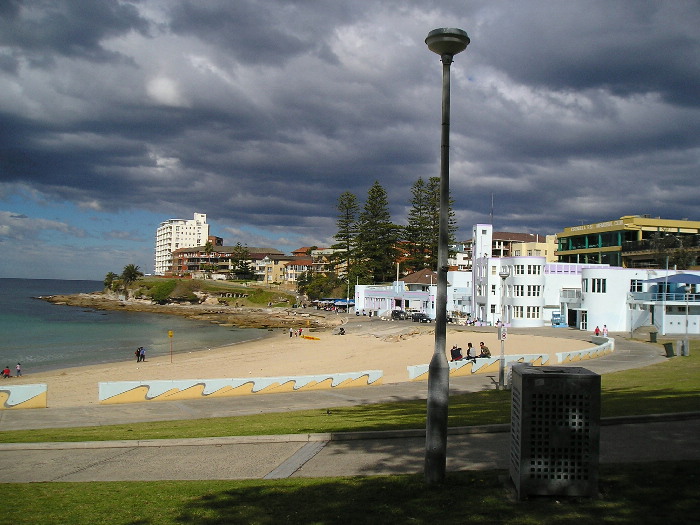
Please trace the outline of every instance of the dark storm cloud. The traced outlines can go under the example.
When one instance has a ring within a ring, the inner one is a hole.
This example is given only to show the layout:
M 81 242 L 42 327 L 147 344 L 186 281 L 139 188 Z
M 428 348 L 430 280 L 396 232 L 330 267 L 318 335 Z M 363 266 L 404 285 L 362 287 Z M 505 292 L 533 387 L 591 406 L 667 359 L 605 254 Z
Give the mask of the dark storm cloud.
M 125 34 L 133 30 L 146 34 L 149 24 L 139 16 L 133 5 L 112 0 L 103 1 L 83 0 L 30 0 L 28 1 L 12 1 L 5 7 L 0 20 L 0 45 L 7 46 L 16 51 L 18 56 L 25 58 L 34 66 L 42 66 L 53 64 L 53 60 L 56 55 L 102 61 L 115 59 L 119 55 L 105 49 L 102 44 L 103 40 Z
M 403 223 L 413 182 L 439 174 L 441 64 L 422 42 L 430 29 L 446 25 L 465 28 L 473 41 L 452 67 L 451 187 L 462 237 L 468 236 L 473 223 L 489 221 L 493 195 L 495 229 L 554 233 L 572 224 L 638 214 L 696 218 L 698 153 L 700 146 L 699 74 L 700 14 L 694 1 L 647 2 L 643 1 L 551 2 L 540 0 L 500 2 L 392 2 L 114 1 L 38 1 L 1 3 L 0 51 L 0 183 L 32 189 L 45 197 L 96 210 L 148 210 L 169 218 L 203 212 L 233 233 L 248 225 L 279 237 L 291 232 L 319 245 L 332 240 L 338 195 L 352 190 L 362 202 L 375 179 L 387 189 L 394 220 Z M 113 229 L 111 238 L 131 238 L 130 229 Z
M 591 2 L 513 2 L 506 11 L 480 29 L 480 35 L 484 37 L 483 54 L 488 62 L 504 70 L 516 81 L 556 90 L 575 90 L 602 89 L 623 97 L 655 93 L 671 104 L 697 107 L 700 103 L 700 43 L 697 37 L 697 29 L 700 25 L 700 9 L 695 1 L 673 1 L 603 0 Z

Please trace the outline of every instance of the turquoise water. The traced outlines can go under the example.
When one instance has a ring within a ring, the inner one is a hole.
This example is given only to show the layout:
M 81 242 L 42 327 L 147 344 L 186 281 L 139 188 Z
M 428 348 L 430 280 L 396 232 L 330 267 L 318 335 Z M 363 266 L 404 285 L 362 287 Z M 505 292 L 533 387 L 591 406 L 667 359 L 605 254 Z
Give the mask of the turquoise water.
M 171 316 L 145 313 L 101 311 L 48 303 L 34 297 L 50 295 L 100 291 L 104 287 L 100 281 L 77 281 L 30 279 L 0 279 L 0 367 L 9 366 L 12 371 L 19 361 L 25 373 L 76 366 L 134 359 L 133 353 L 138 346 L 145 346 L 147 358 L 170 353 L 172 343 L 167 331 L 173 330 L 172 347 L 174 354 L 206 349 L 264 337 L 269 333 L 265 330 L 227 327 Z

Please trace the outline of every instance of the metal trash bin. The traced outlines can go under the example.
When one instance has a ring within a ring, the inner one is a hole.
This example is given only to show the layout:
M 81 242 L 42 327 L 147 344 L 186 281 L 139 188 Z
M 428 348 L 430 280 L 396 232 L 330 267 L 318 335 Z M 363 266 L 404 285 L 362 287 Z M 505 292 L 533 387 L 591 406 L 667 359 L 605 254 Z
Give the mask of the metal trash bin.
M 657 336 L 658 332 L 654 331 L 650 331 L 652 332 L 649 332 L 650 340 L 651 343 L 657 343 Z
M 535 367 L 526 362 L 513 365 L 510 471 L 519 499 L 532 495 L 598 496 L 598 470 L 600 443 L 600 376 L 584 368 L 555 366 Z

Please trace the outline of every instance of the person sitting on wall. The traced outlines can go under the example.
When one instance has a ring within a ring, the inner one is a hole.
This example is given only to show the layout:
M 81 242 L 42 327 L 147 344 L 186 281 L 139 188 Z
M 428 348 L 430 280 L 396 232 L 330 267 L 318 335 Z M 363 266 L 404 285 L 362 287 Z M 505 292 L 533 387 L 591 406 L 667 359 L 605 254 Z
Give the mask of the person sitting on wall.
M 466 354 L 463 358 L 469 360 L 469 359 L 473 360 L 476 359 L 476 355 L 472 355 L 473 346 L 471 342 L 467 342 L 467 350 Z
M 480 343 L 480 353 L 479 358 L 489 358 L 491 357 L 491 353 L 488 347 L 483 344 L 485 343 L 481 342 Z
M 451 355 L 451 361 L 457 361 L 462 360 L 461 350 L 462 349 L 456 346 L 458 345 L 453 345 L 453 346 L 450 351 Z

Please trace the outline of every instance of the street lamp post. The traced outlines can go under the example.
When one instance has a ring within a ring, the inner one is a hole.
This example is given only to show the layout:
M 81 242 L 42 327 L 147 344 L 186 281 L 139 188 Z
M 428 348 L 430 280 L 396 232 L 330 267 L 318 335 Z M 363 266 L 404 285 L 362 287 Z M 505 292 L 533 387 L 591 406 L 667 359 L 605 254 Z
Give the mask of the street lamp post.
M 685 298 L 686 302 L 685 315 L 685 338 L 683 344 L 683 351 L 681 355 L 689 355 L 689 295 L 692 289 L 691 285 L 687 284 L 685 287 Z
M 432 485 L 444 482 L 446 467 L 447 424 L 449 391 L 449 367 L 445 353 L 446 345 L 448 248 L 449 172 L 450 91 L 450 67 L 454 55 L 466 49 L 470 42 L 467 33 L 460 29 L 452 28 L 440 28 L 430 32 L 425 41 L 430 51 L 440 55 L 443 66 L 442 85 L 442 115 L 441 138 L 439 230 L 438 248 L 435 344 L 433 356 L 429 365 L 427 404 L 425 465 L 425 477 L 427 484 Z
M 508 270 L 505 268 L 498 273 L 501 279 L 501 323 L 498 330 L 498 334 L 500 342 L 499 378 L 499 389 L 503 390 L 505 386 L 505 351 L 504 347 L 505 343 L 505 304 L 505 283 L 507 278 L 510 274 Z

